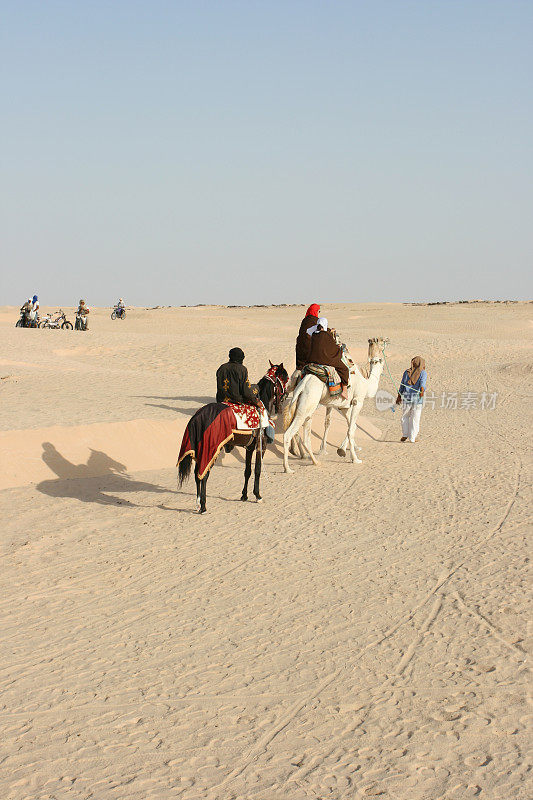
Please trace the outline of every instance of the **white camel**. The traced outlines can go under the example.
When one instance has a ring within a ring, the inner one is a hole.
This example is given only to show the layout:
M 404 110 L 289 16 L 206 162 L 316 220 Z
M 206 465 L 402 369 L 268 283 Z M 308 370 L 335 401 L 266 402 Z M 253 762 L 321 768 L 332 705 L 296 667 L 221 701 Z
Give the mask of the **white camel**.
M 339 455 L 345 455 L 348 445 L 353 463 L 362 463 L 356 454 L 355 435 L 358 417 L 365 397 L 375 397 L 383 369 L 383 350 L 385 345 L 390 340 L 381 338 L 369 339 L 369 374 L 366 378 L 356 364 L 350 365 L 349 381 L 346 400 L 341 397 L 331 398 L 327 386 L 315 375 L 307 374 L 296 387 L 290 405 L 286 408 L 285 418 L 291 421 L 284 433 L 284 470 L 287 474 L 293 472 L 288 463 L 289 447 L 294 437 L 298 442 L 297 433 L 302 428 L 302 445 L 314 464 L 320 464 L 312 452 L 311 441 L 311 419 L 320 404 L 326 406 L 326 415 L 324 433 L 319 454 L 326 453 L 326 443 L 332 409 L 336 408 L 347 421 L 347 435 L 338 451 Z M 300 447 L 300 453 L 303 458 L 303 453 Z

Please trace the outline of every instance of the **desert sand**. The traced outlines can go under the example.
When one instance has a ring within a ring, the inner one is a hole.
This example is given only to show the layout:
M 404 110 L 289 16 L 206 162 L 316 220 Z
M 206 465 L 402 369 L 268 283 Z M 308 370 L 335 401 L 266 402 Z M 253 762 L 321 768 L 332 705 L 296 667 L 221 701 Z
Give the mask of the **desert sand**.
M 243 455 L 225 455 L 208 480 L 208 514 L 194 514 L 194 481 L 177 492 L 175 463 L 183 430 L 192 412 L 214 397 L 214 372 L 234 344 L 244 348 L 251 379 L 258 380 L 273 360 L 294 368 L 293 346 L 303 308 L 195 308 L 129 309 L 126 321 L 111 321 L 108 309 L 92 309 L 89 332 L 14 329 L 17 308 L 0 308 L 0 504 L 2 561 L 2 616 L 0 797 L 12 800 L 173 800 L 314 800 L 380 797 L 392 800 L 525 800 L 532 795 L 528 756 L 531 713 L 527 706 L 528 468 L 531 422 L 532 304 L 476 304 L 429 306 L 387 304 L 323 306 L 323 312 L 342 335 L 356 361 L 364 362 L 368 337 L 389 336 L 388 361 L 396 381 L 414 354 L 425 356 L 435 408 L 424 408 L 419 442 L 401 444 L 399 415 L 366 400 L 357 436 L 363 465 L 350 464 L 335 453 L 345 431 L 340 415 L 331 429 L 329 453 L 318 467 L 292 459 L 295 475 L 282 474 L 281 431 L 266 458 L 262 482 L 263 504 L 239 502 L 243 476 Z M 316 414 L 313 443 L 316 451 L 323 415 Z M 395 392 L 384 373 L 380 388 Z

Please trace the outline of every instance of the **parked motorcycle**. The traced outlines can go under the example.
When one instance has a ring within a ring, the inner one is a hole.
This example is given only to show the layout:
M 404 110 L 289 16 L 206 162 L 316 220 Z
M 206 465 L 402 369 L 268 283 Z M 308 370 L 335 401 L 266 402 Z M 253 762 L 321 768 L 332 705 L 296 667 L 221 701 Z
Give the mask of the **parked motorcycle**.
M 112 320 L 119 319 L 125 319 L 126 315 L 126 309 L 118 306 L 115 306 L 111 314 L 111 318 Z
M 39 328 L 62 329 L 72 330 L 73 326 L 71 322 L 67 320 L 65 313 L 60 309 L 55 319 L 53 319 L 51 314 L 46 315 L 39 323 Z

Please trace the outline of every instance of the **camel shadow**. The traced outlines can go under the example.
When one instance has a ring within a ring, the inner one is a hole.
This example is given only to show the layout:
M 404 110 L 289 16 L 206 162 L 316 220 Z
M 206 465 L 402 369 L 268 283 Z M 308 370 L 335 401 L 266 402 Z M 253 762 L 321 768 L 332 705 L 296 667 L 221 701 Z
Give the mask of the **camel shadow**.
M 90 449 L 90 455 L 86 464 L 74 464 L 67 459 L 49 442 L 43 442 L 42 461 L 57 475 L 57 479 L 44 480 L 35 486 L 38 491 L 51 497 L 73 498 L 82 502 L 95 503 L 105 505 L 120 505 L 132 508 L 143 507 L 128 500 L 115 497 L 112 492 L 143 492 L 167 493 L 171 490 L 142 481 L 133 480 L 127 473 L 125 465 L 114 460 L 102 451 Z

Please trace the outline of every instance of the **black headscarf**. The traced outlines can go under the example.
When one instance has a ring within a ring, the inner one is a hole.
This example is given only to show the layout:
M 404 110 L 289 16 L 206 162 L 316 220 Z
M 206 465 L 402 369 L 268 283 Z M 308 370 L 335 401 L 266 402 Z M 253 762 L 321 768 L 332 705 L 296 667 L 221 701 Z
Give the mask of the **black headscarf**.
M 242 364 L 244 360 L 245 355 L 241 348 L 236 347 L 229 350 L 229 358 L 230 362 Z

